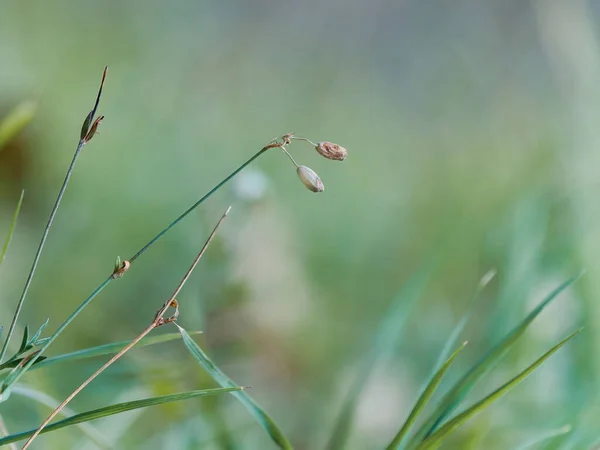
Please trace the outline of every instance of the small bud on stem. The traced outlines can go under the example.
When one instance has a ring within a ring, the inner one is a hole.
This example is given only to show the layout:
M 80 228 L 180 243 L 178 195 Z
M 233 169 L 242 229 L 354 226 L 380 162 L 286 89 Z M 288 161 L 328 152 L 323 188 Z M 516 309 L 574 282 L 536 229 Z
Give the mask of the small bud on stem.
M 347 156 L 347 150 L 339 145 L 330 142 L 324 141 L 326 142 L 318 142 L 315 148 L 317 152 L 323 156 L 328 159 L 333 160 L 343 161 Z
M 321 180 L 317 174 L 313 170 L 306 166 L 297 166 L 297 172 L 298 176 L 302 183 L 310 190 L 314 192 L 324 192 L 324 186 Z

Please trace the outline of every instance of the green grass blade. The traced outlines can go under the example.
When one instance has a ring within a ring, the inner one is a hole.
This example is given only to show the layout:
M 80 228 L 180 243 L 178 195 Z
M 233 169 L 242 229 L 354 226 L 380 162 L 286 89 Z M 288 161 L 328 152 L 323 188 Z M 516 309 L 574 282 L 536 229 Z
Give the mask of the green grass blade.
M 3 261 L 10 244 L 13 235 L 15 230 L 18 216 L 19 215 L 23 200 L 25 191 L 21 190 L 21 195 L 14 213 L 8 233 L 3 246 L 2 251 L 0 254 L 0 266 Z
M 64 419 L 49 425 L 41 431 L 42 434 L 85 422 L 141 408 L 185 400 L 197 397 L 205 396 L 238 391 L 244 388 L 235 386 L 237 387 L 208 389 L 192 391 L 155 397 L 139 400 L 120 403 L 89 411 Z M 33 429 L 0 438 L 0 446 L 28 438 L 35 433 L 36 429 Z
M 492 280 L 496 274 L 496 270 L 492 269 L 485 274 L 481 279 L 470 303 L 466 311 L 449 336 L 433 370 L 433 374 L 441 367 L 448 358 L 453 347 L 455 347 L 457 341 L 467 324 L 480 299 L 481 295 L 485 288 Z
M 263 409 L 244 391 L 239 391 L 231 393 L 248 409 L 251 414 L 265 430 L 272 440 L 279 448 L 287 450 L 292 448 L 290 443 L 275 423 Z M 181 334 L 184 343 L 192 355 L 198 362 L 212 377 L 217 383 L 223 387 L 232 387 L 237 385 L 223 373 L 208 357 L 185 330 L 174 322 Z
M 39 363 L 32 366 L 29 370 L 33 370 L 59 363 L 75 361 L 83 359 L 116 353 L 132 342 L 130 341 L 121 341 L 89 348 L 47 358 Z M 135 348 L 143 347 L 168 342 L 177 339 L 181 337 L 180 333 L 170 333 L 161 335 L 145 337 L 137 344 Z M 200 331 L 189 333 L 193 335 L 201 334 Z
M 0 150 L 32 120 L 35 115 L 37 104 L 29 100 L 18 105 L 0 124 Z
M 421 441 L 435 432 L 443 421 L 447 419 L 473 388 L 477 381 L 484 375 L 491 370 L 496 363 L 506 354 L 523 334 L 531 323 L 547 305 L 568 287 L 576 281 L 580 275 L 566 281 L 549 294 L 521 323 L 505 336 L 503 340 L 494 347 L 457 382 L 444 397 L 439 406 L 425 423 L 420 428 L 412 439 L 409 448 L 413 448 Z
M 402 442 L 423 409 L 432 397 L 447 371 L 450 367 L 457 356 L 465 347 L 468 342 L 464 342 L 442 365 L 432 378 L 420 396 L 400 430 L 391 443 L 388 445 L 387 450 L 394 450 L 399 448 Z
M 579 333 L 582 329 L 578 329 L 558 343 L 523 371 L 515 377 L 475 404 L 456 416 L 441 427 L 419 445 L 418 450 L 424 450 L 437 448 L 442 440 L 467 420 L 487 407 L 496 400 L 504 395 L 526 378 L 538 367 L 557 351 L 571 339 Z
M 361 394 L 374 368 L 378 363 L 387 358 L 392 354 L 413 308 L 425 289 L 437 265 L 438 260 L 431 260 L 418 269 L 405 284 L 392 301 L 387 313 L 379 326 L 368 351 L 361 362 L 357 373 L 345 397 L 341 410 L 326 448 L 330 450 L 338 450 L 344 448 L 349 435 L 356 405 Z

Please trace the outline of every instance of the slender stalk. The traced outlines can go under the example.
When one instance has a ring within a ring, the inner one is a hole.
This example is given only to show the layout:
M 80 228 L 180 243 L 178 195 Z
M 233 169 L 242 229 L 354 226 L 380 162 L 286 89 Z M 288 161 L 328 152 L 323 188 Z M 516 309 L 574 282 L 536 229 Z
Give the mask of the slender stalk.
M 5 355 L 11 338 L 27 294 L 37 267 L 41 254 L 46 242 L 50 229 L 65 192 L 67 186 L 77 160 L 85 143 L 82 139 L 78 145 L 65 177 L 45 228 L 37 250 L 23 290 L 20 297 L 1 351 L 0 352 L 0 363 Z
M 61 410 L 80 392 L 111 365 L 120 358 L 132 348 L 154 329 L 164 324 L 175 320 L 176 315 L 169 319 L 164 320 L 164 315 L 174 302 L 176 297 L 186 283 L 214 237 L 218 229 L 230 211 L 231 207 L 229 207 L 219 220 L 190 267 L 178 285 L 174 292 L 156 314 L 151 324 L 126 346 L 102 366 L 67 397 L 42 423 L 31 437 L 27 440 L 21 450 L 25 450 L 30 446 L 32 442 Z
M 276 146 L 277 145 L 269 144 L 260 150 L 220 182 L 212 189 L 172 222 L 146 244 L 135 254 L 128 260 L 131 264 L 132 263 L 157 241 L 195 209 L 224 185 L 234 177 L 242 170 L 267 150 Z
M 264 147 L 230 174 L 181 215 L 172 222 L 164 229 L 140 249 L 133 257 L 128 260 L 130 264 L 142 254 L 192 211 L 252 162 L 266 151 L 272 148 L 279 148 L 283 145 L 281 143 L 273 142 Z M 43 345 L 35 356 L 31 358 L 23 368 L 20 374 L 15 377 L 13 383 L 20 379 L 21 376 L 32 366 L 48 347 L 58 336 L 93 299 L 115 278 L 112 273 L 108 278 L 99 285 L 49 338 L 47 342 Z
M 83 147 L 87 141 L 87 132 L 97 110 L 101 96 L 107 72 L 107 68 L 105 66 L 102 77 L 101 82 L 93 108 L 84 122 L 84 128 L 72 160 L 70 164 L 45 228 L 37 250 L 23 290 L 18 302 L 5 340 L 0 353 L 0 363 L 5 355 L 12 336 L 23 305 L 34 275 L 51 227 L 67 187 L 77 160 Z

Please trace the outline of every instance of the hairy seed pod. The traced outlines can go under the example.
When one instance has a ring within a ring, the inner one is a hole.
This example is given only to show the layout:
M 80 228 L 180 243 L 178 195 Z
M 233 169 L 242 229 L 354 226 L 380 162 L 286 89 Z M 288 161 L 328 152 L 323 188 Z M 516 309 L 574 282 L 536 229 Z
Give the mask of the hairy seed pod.
M 306 166 L 297 166 L 297 172 L 298 176 L 303 184 L 310 190 L 314 192 L 324 192 L 324 186 L 321 180 L 317 174 L 313 170 Z
M 333 160 L 343 161 L 347 156 L 347 150 L 339 145 L 327 141 L 325 142 L 319 142 L 315 147 L 316 151 L 323 156 L 328 159 Z

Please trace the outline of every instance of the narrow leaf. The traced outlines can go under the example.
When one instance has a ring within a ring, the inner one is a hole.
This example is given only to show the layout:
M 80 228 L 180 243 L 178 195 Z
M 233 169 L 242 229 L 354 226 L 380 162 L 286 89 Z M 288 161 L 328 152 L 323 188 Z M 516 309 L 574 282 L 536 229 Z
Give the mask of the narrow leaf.
M 390 356 L 393 352 L 406 324 L 412 310 L 425 289 L 438 263 L 437 259 L 431 259 L 412 275 L 392 301 L 372 340 L 369 348 L 359 366 L 357 373 L 347 393 L 342 405 L 341 410 L 326 448 L 330 450 L 336 450 L 344 448 L 350 432 L 355 409 L 361 394 L 372 372 L 376 365 Z
M 452 348 L 454 348 L 457 341 L 467 324 L 479 300 L 484 289 L 495 276 L 497 271 L 493 269 L 487 272 L 480 280 L 474 295 L 466 311 L 451 333 L 440 355 L 434 368 L 433 372 L 437 371 L 444 363 L 448 358 Z
M 247 409 L 263 428 L 278 447 L 285 450 L 291 450 L 292 446 L 279 428 L 267 413 L 244 391 L 238 391 L 232 393 Z M 173 322 L 178 328 L 181 334 L 184 343 L 192 355 L 198 362 L 212 377 L 217 383 L 223 387 L 232 387 L 237 385 L 223 373 L 208 357 L 188 333 L 175 322 Z
M 121 341 L 89 348 L 48 358 L 42 362 L 31 367 L 31 370 L 52 365 L 58 363 L 74 361 L 99 356 L 116 353 L 129 344 L 132 341 Z M 171 341 L 181 337 L 180 333 L 171 333 L 161 335 L 146 337 L 139 342 L 135 348 L 143 347 Z M 200 330 L 192 333 L 192 335 L 201 334 Z
M 0 150 L 32 120 L 35 114 L 37 107 L 36 103 L 30 101 L 26 101 L 18 105 L 0 124 Z
M 26 357 L 17 358 L 13 357 L 13 358 L 1 364 L 0 365 L 0 370 L 17 367 Z M 43 361 L 47 358 L 44 356 L 40 356 L 36 361 L 32 367 L 34 367 L 42 361 Z
M 424 450 L 437 448 L 442 440 L 467 420 L 487 407 L 496 400 L 505 394 L 520 383 L 538 367 L 571 339 L 581 331 L 580 328 L 565 338 L 523 371 L 515 377 L 475 404 L 456 416 L 441 427 L 418 446 L 418 450 Z
M 409 448 L 414 448 L 414 446 L 433 433 L 439 426 L 444 421 L 448 418 L 473 388 L 478 380 L 493 368 L 498 361 L 507 353 L 524 333 L 531 323 L 547 305 L 563 291 L 578 279 L 579 275 L 563 283 L 552 292 L 516 327 L 508 334 L 462 377 L 450 390 L 444 397 L 439 405 L 429 418 L 419 429 L 412 439 Z
M 26 325 L 24 329 L 22 340 L 18 351 L 17 354 L 21 354 L 23 353 L 27 350 L 27 346 L 29 341 L 29 325 Z
M 21 195 L 14 213 L 12 219 L 11 224 L 0 255 L 0 266 L 3 261 L 10 244 L 13 235 L 16 227 L 17 220 L 22 204 L 24 197 L 24 190 L 22 190 Z
M 399 448 L 404 438 L 410 430 L 420 413 L 432 397 L 447 371 L 450 367 L 457 356 L 465 347 L 468 342 L 464 342 L 446 361 L 434 375 L 424 390 L 398 433 L 390 444 L 388 445 L 387 450 L 394 450 Z
M 34 345 L 38 345 L 38 342 L 40 338 L 41 334 L 45 329 L 47 326 L 49 322 L 49 318 L 46 319 L 46 320 L 34 334 L 29 341 L 29 344 L 33 346 Z
M 78 414 L 46 426 L 41 432 L 42 434 L 73 425 L 141 408 L 185 400 L 197 397 L 240 391 L 243 387 L 233 387 L 229 388 L 218 388 L 192 391 L 126 402 L 120 403 L 97 409 Z M 28 438 L 35 433 L 36 429 L 25 431 L 0 438 L 0 446 Z

